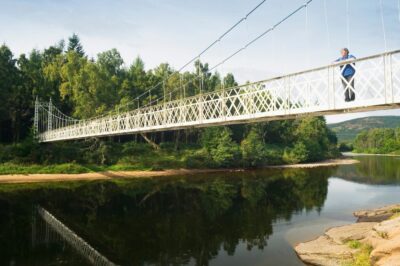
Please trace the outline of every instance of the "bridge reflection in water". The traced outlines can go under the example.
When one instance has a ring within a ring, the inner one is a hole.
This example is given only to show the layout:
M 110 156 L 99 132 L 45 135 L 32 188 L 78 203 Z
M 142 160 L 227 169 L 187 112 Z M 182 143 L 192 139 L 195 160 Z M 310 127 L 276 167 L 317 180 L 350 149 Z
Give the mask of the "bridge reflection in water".
M 88 243 L 80 237 L 74 232 L 55 217 L 48 211 L 40 206 L 36 206 L 32 224 L 32 246 L 35 246 L 39 244 L 48 244 L 56 242 L 57 243 L 62 242 L 63 244 L 67 244 L 79 254 L 85 258 L 90 264 L 98 266 L 112 266 L 116 265 L 101 254 Z

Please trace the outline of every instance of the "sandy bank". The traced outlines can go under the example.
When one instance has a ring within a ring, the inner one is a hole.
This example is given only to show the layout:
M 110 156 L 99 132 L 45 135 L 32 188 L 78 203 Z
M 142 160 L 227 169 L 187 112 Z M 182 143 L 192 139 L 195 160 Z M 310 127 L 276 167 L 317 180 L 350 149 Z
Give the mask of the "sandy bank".
M 224 172 L 231 172 L 246 171 L 243 169 L 178 169 L 174 170 L 150 171 L 112 171 L 91 173 L 73 174 L 30 174 L 0 175 L 0 183 L 22 183 L 45 182 L 64 181 L 95 180 L 105 180 L 125 178 L 140 178 L 159 177 L 168 176 L 191 175 Z M 353 159 L 344 158 L 340 159 L 335 159 L 315 163 L 270 166 L 265 168 L 268 169 L 304 168 L 308 168 L 323 167 L 341 165 L 358 163 L 359 161 Z

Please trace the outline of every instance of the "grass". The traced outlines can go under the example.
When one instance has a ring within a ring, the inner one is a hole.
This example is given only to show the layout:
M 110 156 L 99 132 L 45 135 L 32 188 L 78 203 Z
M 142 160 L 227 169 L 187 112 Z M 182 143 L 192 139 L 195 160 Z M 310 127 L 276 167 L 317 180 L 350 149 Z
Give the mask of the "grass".
M 395 219 L 399 217 L 400 217 L 400 208 L 395 208 L 390 211 L 394 214 L 388 219 Z
M 395 219 L 399 217 L 400 217 L 400 213 L 395 213 L 388 219 Z
M 378 231 L 377 233 L 380 237 L 384 239 L 388 239 L 388 233 L 383 231 Z
M 124 156 L 115 163 L 110 165 L 81 164 L 76 162 L 55 164 L 28 164 L 12 162 L 0 163 L 0 175 L 17 174 L 74 174 L 95 172 L 108 171 L 129 171 L 142 170 L 147 171 L 168 169 L 191 168 L 204 168 L 208 166 L 207 164 L 200 160 L 193 159 L 193 154 L 196 153 L 192 150 L 187 150 L 180 152 L 154 151 L 148 153 L 144 153 L 139 156 L 135 155 Z
M 0 179 L 1 175 L 18 174 L 75 174 L 96 172 L 109 171 L 127 171 L 142 170 L 146 171 L 157 170 L 161 170 L 162 168 L 155 166 L 156 167 L 145 164 L 116 164 L 108 166 L 102 165 L 84 165 L 76 163 L 53 164 L 47 165 L 29 164 L 25 164 L 5 163 L 0 165 Z
M 361 247 L 362 245 L 362 243 L 356 240 L 351 240 L 347 242 L 347 244 L 350 248 L 355 249 L 357 249 Z
M 59 174 L 68 173 L 74 174 L 92 172 L 97 171 L 99 167 L 94 167 L 86 166 L 74 163 L 55 164 L 49 165 L 27 164 L 4 163 L 0 165 L 0 175 L 13 174 L 35 174 L 37 173 L 46 174 L 61 173 Z
M 82 163 L 82 158 L 80 160 L 64 163 L 46 163 L 42 164 L 26 163 L 17 160 L 0 163 L 0 175 L 17 174 L 74 174 L 95 172 L 108 171 L 126 171 L 143 170 L 145 171 L 171 169 L 188 168 L 210 168 L 214 167 L 203 153 L 205 152 L 198 147 L 190 147 L 177 151 L 172 148 L 168 147 L 158 150 L 153 150 L 143 145 L 134 145 L 131 147 L 127 145 L 122 152 L 122 155 L 110 155 L 107 157 L 114 158 L 118 157 L 118 159 L 112 160 L 105 164 L 89 163 Z M 88 162 L 93 161 L 89 159 L 84 159 Z M 62 157 L 61 162 L 66 160 Z
M 352 261 L 347 261 L 342 265 L 347 266 L 371 266 L 369 257 L 372 250 L 371 246 L 360 242 L 360 241 L 355 240 L 351 240 L 347 242 L 347 244 L 350 248 L 359 250 L 354 254 Z

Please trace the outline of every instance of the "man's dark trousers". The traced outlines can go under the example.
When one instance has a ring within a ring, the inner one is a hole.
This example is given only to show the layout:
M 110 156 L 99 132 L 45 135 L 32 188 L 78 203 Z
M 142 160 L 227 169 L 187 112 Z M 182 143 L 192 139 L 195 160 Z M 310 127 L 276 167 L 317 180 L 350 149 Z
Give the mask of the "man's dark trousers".
M 343 80 L 342 81 L 343 87 L 345 90 L 345 101 L 347 102 L 356 100 L 355 99 L 355 90 L 354 83 L 355 85 L 354 78 L 353 80 L 354 75 L 349 75 L 351 76 L 343 76 Z

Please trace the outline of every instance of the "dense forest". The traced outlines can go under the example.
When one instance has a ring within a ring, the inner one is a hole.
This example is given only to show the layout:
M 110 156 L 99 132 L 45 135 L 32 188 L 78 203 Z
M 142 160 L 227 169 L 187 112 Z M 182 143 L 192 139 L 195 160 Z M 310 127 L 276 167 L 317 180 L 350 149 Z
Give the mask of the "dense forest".
M 375 129 L 365 130 L 358 134 L 354 142 L 353 147 L 355 152 L 363 153 L 380 154 L 400 154 L 400 128 L 373 128 Z
M 233 73 L 223 77 L 217 72 L 211 72 L 207 63 L 195 61 L 193 71 L 177 72 L 167 63 L 162 63 L 153 69 L 146 69 L 142 58 L 136 58 L 130 66 L 126 66 L 119 52 L 113 49 L 99 53 L 96 58 L 88 58 L 78 36 L 74 34 L 66 41 L 62 41 L 43 50 L 33 50 L 27 55 L 22 53 L 17 59 L 5 43 L 0 48 L 0 162 L 2 166 L 0 173 L 24 172 L 15 165 L 38 165 L 69 164 L 64 168 L 30 168 L 25 171 L 78 171 L 98 170 L 102 167 L 141 169 L 188 167 L 255 167 L 271 164 L 309 162 L 337 156 L 337 139 L 322 117 L 260 123 L 256 124 L 181 130 L 116 137 L 50 144 L 38 144 L 32 134 L 33 106 L 36 97 L 43 101 L 50 100 L 65 113 L 76 118 L 87 118 L 117 110 L 126 110 L 149 104 L 157 104 L 156 99 L 168 94 L 168 100 L 226 88 L 237 85 Z M 154 88 L 150 93 L 145 93 L 149 88 Z

